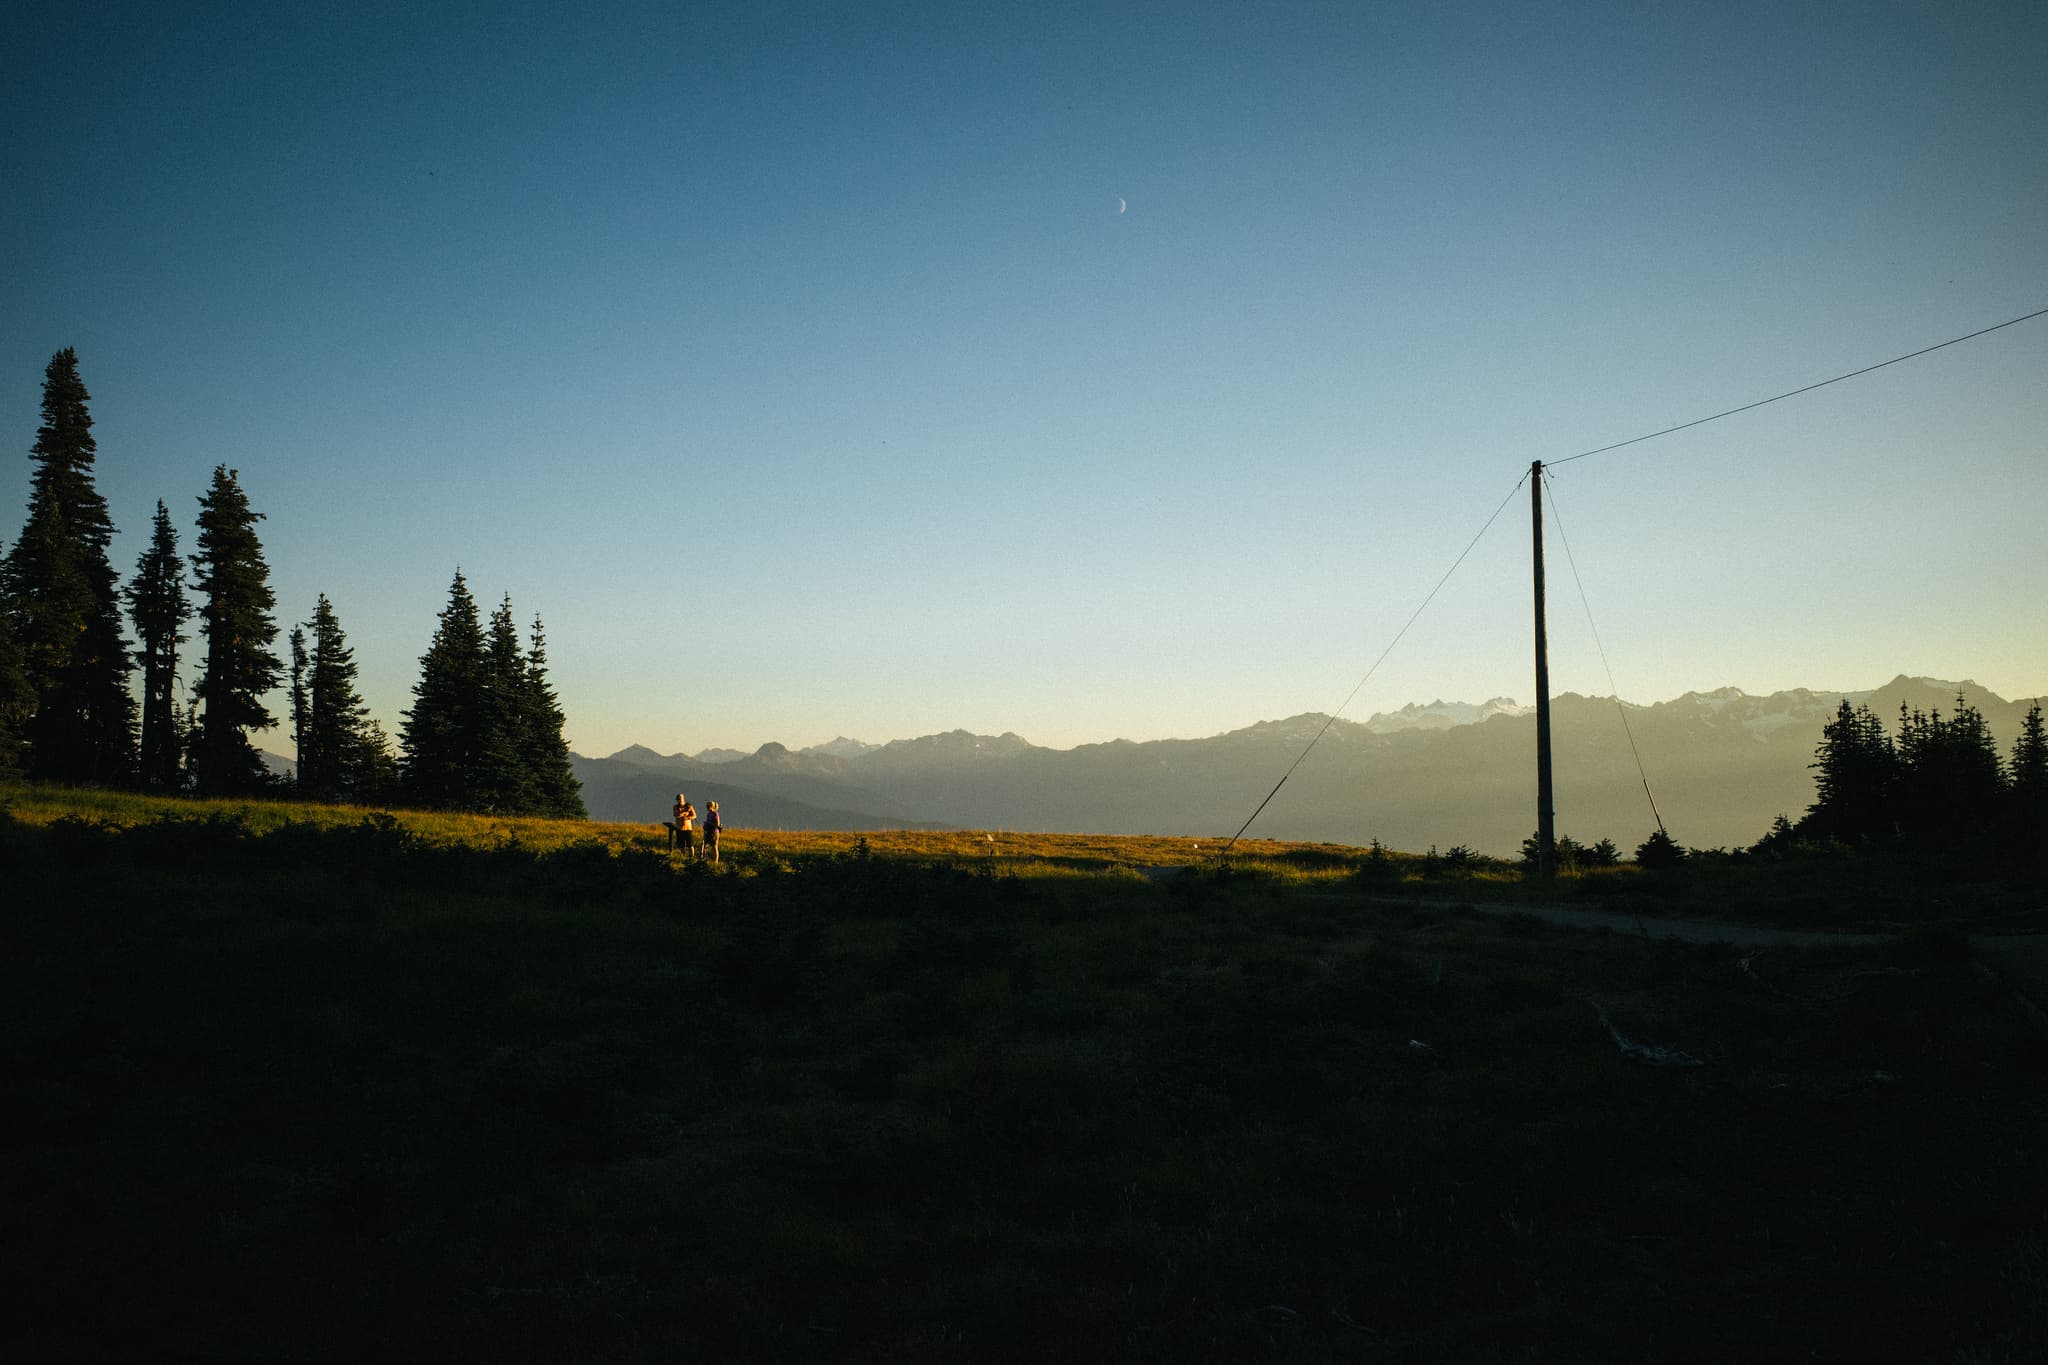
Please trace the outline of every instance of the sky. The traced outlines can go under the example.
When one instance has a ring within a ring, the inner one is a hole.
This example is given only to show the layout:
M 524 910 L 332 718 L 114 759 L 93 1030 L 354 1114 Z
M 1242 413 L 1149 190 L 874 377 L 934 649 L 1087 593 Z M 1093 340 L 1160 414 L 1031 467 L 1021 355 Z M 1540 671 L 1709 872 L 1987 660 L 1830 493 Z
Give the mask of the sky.
M 1201 736 L 1343 703 L 1351 719 L 1429 699 L 1532 698 L 1527 471 L 2048 307 L 2048 6 L 2014 3 L 1336 4 L 270 4 L 29 4 L 0 58 L 0 541 L 19 533 L 47 361 L 76 347 L 125 578 L 162 498 L 191 549 L 198 496 L 225 463 L 257 509 L 283 628 L 333 601 L 374 713 L 394 735 L 457 568 L 482 604 L 542 617 L 571 745 L 587 755 L 1013 731 L 1043 746 Z M 1694 689 L 1872 688 L 1900 673 L 1975 680 L 2009 698 L 2048 690 L 2048 317 L 1850 381 L 1551 471 L 1549 605 L 1552 689 L 1656 701 Z

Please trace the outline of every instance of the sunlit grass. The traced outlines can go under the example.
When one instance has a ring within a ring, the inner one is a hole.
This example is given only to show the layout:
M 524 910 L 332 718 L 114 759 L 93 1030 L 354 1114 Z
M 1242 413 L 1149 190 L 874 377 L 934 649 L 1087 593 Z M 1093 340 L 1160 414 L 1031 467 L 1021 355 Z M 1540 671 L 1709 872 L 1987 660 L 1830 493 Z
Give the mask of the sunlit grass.
M 598 844 L 613 850 L 666 851 L 669 835 L 661 824 L 581 821 L 317 803 L 288 799 L 204 798 L 0 782 L 0 803 L 25 825 L 44 825 L 66 817 L 126 828 L 164 819 L 229 820 L 258 835 L 293 823 L 325 828 L 354 825 L 373 813 L 388 813 L 407 832 L 429 845 L 495 848 L 514 842 L 539 853 L 574 844 Z M 1212 863 L 1225 848 L 1225 839 L 1023 832 L 1001 830 L 955 831 L 888 830 L 862 833 L 756 830 L 728 827 L 721 842 L 721 855 L 745 863 L 752 857 L 796 861 L 852 855 L 858 848 L 877 858 L 961 863 L 992 859 L 1020 872 L 1099 872 L 1128 868 L 1188 867 Z M 1229 850 L 1233 865 L 1281 875 L 1327 878 L 1349 872 L 1362 851 L 1337 845 L 1248 839 Z
M 514 839 L 531 848 L 544 850 L 581 842 L 628 843 L 637 827 L 598 825 L 585 821 L 496 816 L 450 812 L 403 810 L 301 801 L 288 798 L 224 798 L 164 795 L 36 784 L 0 783 L 0 803 L 21 823 L 35 827 L 67 818 L 93 821 L 122 829 L 166 819 L 229 821 L 259 836 L 293 823 L 323 828 L 356 825 L 373 812 L 389 810 L 403 828 L 428 844 L 496 847 Z
M 1934 856 L 1884 849 L 1821 849 L 1768 858 L 1707 857 L 1665 874 L 1630 865 L 1564 872 L 1545 882 L 1511 861 L 1262 839 L 1021 832 L 1005 830 L 779 831 L 729 828 L 722 842 L 722 862 L 704 874 L 741 879 L 849 858 L 962 869 L 1032 881 L 1075 881 L 1101 877 L 1155 879 L 1228 868 L 1232 875 L 1291 887 L 1438 903 L 1564 904 L 1634 914 L 1805 926 L 1876 926 L 1983 919 L 2039 908 L 2039 858 L 1987 862 L 1972 855 Z M 0 809 L 31 828 L 68 820 L 121 831 L 166 822 L 211 822 L 258 837 L 291 830 L 335 830 L 387 822 L 419 845 L 447 850 L 506 851 L 542 856 L 567 850 L 683 865 L 661 824 L 616 823 L 363 807 L 293 801 L 180 797 L 0 782 Z

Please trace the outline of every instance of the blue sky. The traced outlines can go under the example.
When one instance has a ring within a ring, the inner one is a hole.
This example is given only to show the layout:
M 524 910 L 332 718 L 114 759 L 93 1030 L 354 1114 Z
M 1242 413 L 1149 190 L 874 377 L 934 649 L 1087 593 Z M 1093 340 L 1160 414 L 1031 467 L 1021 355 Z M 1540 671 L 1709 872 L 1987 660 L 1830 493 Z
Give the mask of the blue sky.
M 2048 10 L 2038 4 L 1310 5 L 363 5 L 30 6 L 0 57 L 0 455 L 0 539 L 19 530 L 44 364 L 63 345 L 78 348 L 125 575 L 162 497 L 185 531 L 216 462 L 234 466 L 258 511 L 284 623 L 329 595 L 357 652 L 366 699 L 394 733 L 456 566 L 481 600 L 544 616 L 573 746 L 586 753 L 1012 730 L 1045 745 L 1206 734 L 1339 702 L 1529 466 L 1795 387 L 2048 305 Z M 1901 671 L 1977 680 L 2008 696 L 2048 693 L 2048 318 L 1845 384 L 1556 471 L 1555 499 L 1623 696 L 1654 701 L 1693 688 L 1872 687 Z M 1516 501 L 1350 707 L 1356 719 L 1416 699 L 1530 695 L 1526 503 Z M 1559 546 L 1552 544 L 1553 685 L 1609 691 Z

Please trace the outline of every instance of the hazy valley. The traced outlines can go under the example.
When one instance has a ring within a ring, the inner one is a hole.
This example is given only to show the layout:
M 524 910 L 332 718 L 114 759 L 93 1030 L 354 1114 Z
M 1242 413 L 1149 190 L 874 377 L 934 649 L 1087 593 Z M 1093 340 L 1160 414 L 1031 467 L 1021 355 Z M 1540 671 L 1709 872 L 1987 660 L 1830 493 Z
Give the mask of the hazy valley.
M 699 804 L 716 799 L 733 827 L 846 830 L 933 827 L 1213 836 L 1234 832 L 1326 721 L 1312 712 L 1199 739 L 1099 743 L 1063 750 L 1039 747 L 1014 734 L 984 736 L 958 731 L 873 745 L 843 738 L 800 752 L 772 742 L 745 756 L 726 749 L 664 756 L 638 745 L 601 759 L 572 756 L 591 815 L 598 820 L 659 821 L 679 788 Z M 1655 827 L 1630 748 L 1631 731 L 1665 823 L 1680 842 L 1697 848 L 1753 843 L 1780 811 L 1796 818 L 1814 798 L 1810 765 L 1823 723 L 1845 698 L 1891 721 L 1900 708 L 1952 711 L 1958 691 L 1982 712 L 2002 745 L 2010 744 L 2027 706 L 1974 685 L 1900 676 L 1880 688 L 1856 691 L 1798 689 L 1754 697 L 1731 687 L 1627 709 L 1627 732 L 1613 699 L 1564 694 L 1552 701 L 1558 830 L 1588 841 L 1607 836 L 1629 847 Z M 1533 828 L 1534 710 L 1497 697 L 1481 704 L 1435 702 L 1334 724 L 1254 825 L 1254 836 L 1421 849 L 1463 843 L 1488 854 L 1511 855 Z

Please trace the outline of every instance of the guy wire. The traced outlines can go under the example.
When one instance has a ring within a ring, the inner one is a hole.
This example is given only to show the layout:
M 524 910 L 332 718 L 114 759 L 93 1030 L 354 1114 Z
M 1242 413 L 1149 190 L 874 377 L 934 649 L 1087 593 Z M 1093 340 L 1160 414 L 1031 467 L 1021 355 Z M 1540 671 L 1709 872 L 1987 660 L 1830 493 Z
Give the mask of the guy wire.
M 1227 854 L 1330 728 L 1341 713 L 1390 654 L 1477 544 L 1529 477 L 1526 471 L 1442 576 L 1346 697 L 1324 722 L 1265 798 L 1261 801 L 1244 823 L 1215 856 L 1219 859 Z
M 1598 633 L 1588 598 L 1571 552 L 1555 496 L 1555 481 L 1545 468 L 1545 481 L 1550 490 L 1549 511 L 1567 555 L 1567 561 L 1579 592 L 1590 630 L 1603 665 L 1645 794 L 1659 831 L 1667 834 L 1653 795 L 1611 667 Z

